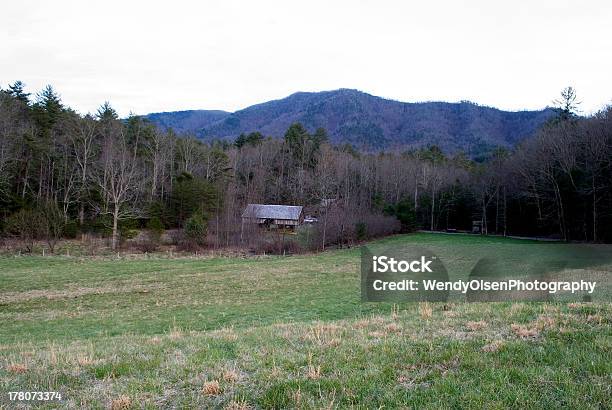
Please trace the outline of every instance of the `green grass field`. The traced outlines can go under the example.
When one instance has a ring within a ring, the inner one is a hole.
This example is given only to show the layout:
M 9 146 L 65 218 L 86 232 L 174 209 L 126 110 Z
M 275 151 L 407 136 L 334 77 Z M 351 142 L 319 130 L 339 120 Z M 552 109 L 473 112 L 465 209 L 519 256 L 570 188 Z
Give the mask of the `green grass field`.
M 608 303 L 491 303 L 408 304 L 362 303 L 360 299 L 359 250 L 355 248 L 301 256 L 244 258 L 176 258 L 99 259 L 60 257 L 3 257 L 0 262 L 0 407 L 33 406 L 85 408 L 395 408 L 399 407 L 426 408 L 612 408 L 612 306 Z M 460 235 L 415 234 L 384 239 L 371 246 L 414 244 L 426 246 L 445 258 L 453 277 L 466 276 L 480 255 L 556 254 L 560 244 Z M 9 391 L 61 391 L 62 402 L 9 402 Z

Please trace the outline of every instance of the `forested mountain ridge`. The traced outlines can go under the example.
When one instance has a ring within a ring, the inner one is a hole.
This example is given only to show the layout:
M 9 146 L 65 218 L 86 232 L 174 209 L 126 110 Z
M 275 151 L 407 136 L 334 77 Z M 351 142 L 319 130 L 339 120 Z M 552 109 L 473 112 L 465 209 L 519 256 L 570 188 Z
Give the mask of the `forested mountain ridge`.
M 226 118 L 231 113 L 219 110 L 188 110 L 184 111 L 167 112 L 153 113 L 146 116 L 157 125 L 166 129 L 171 128 L 177 133 L 187 133 L 204 128 Z
M 447 152 L 462 150 L 473 154 L 489 147 L 501 146 L 510 147 L 531 134 L 555 113 L 549 108 L 543 110 L 509 112 L 468 102 L 453 103 L 439 102 L 408 103 L 385 99 L 352 89 L 340 89 L 335 91 L 313 92 L 299 92 L 282 99 L 262 103 L 231 113 L 204 111 L 175 112 L 150 114 L 146 116 L 156 124 L 165 128 L 172 128 L 179 132 L 190 132 L 203 139 L 232 139 L 243 133 L 258 131 L 266 135 L 280 137 L 292 123 L 299 122 L 312 131 L 320 127 L 327 129 L 332 143 L 350 143 L 359 148 L 374 149 L 399 147 L 437 145 Z

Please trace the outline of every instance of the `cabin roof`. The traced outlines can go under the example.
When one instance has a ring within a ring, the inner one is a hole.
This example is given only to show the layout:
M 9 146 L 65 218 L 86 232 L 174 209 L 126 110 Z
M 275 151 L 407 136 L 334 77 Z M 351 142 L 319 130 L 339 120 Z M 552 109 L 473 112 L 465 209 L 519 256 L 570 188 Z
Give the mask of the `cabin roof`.
M 271 219 L 299 220 L 303 207 L 301 206 L 275 205 L 257 204 L 248 204 L 241 216 L 244 218 Z

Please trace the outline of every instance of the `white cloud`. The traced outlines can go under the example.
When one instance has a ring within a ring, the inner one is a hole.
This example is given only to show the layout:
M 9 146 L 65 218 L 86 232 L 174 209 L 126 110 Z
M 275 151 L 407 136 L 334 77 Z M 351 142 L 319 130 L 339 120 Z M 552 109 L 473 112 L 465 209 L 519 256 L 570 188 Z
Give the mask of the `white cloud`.
M 20 78 L 34 92 L 50 82 L 61 94 L 65 102 L 83 112 L 93 111 L 107 99 L 123 114 L 198 108 L 234 110 L 299 91 L 312 91 L 348 87 L 403 101 L 444 100 L 469 100 L 506 109 L 539 108 L 549 105 L 565 85 L 575 85 L 587 113 L 611 102 L 612 42 L 612 3 L 608 1 L 438 1 L 418 2 L 396 1 L 194 1 L 107 1 L 103 2 L 11 0 L 0 5 L 3 21 L 0 30 L 0 82 L 3 86 Z

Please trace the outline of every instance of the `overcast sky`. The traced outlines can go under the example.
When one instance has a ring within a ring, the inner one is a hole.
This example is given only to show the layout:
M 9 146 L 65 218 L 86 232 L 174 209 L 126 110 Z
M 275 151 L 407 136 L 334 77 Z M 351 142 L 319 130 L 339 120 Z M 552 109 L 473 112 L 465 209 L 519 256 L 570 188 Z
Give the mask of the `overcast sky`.
M 190 109 L 220 109 L 232 111 L 257 103 L 286 96 L 294 92 L 354 88 L 379 96 L 410 102 L 435 100 L 452 101 L 466 100 L 510 110 L 541 108 L 552 103 L 562 88 L 570 84 L 576 88 L 585 114 L 612 102 L 612 0 L 593 1 L 518 1 L 337 1 L 175 1 L 52 1 L 4 0 L 0 5 L 0 87 L 21 79 L 32 93 L 50 83 L 57 89 L 65 103 L 83 113 L 93 111 L 107 99 L 122 115 Z

